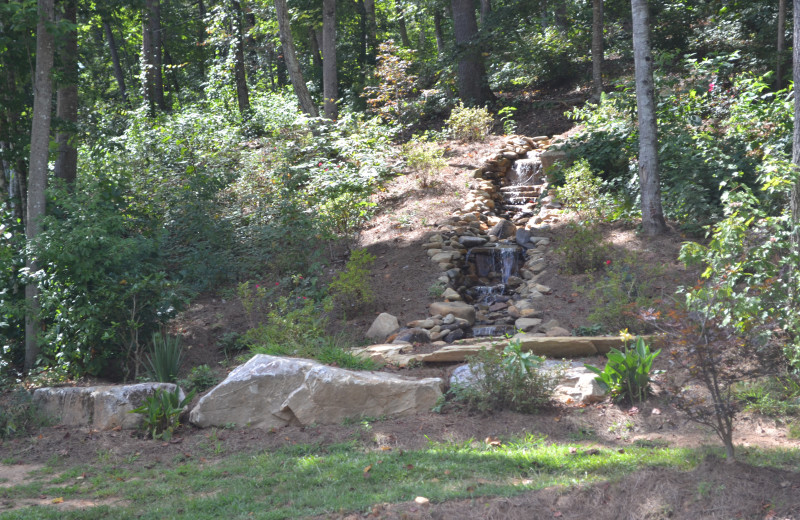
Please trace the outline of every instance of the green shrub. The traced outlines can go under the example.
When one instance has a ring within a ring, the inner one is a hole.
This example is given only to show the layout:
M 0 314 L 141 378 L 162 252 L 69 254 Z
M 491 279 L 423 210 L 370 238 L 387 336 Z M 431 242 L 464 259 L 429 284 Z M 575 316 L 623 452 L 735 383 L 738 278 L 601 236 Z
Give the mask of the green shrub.
M 565 170 L 563 185 L 557 188 L 557 198 L 577 212 L 585 220 L 603 221 L 613 213 L 613 201 L 609 194 L 603 192 L 601 179 L 594 175 L 586 159 L 582 159 Z
M 189 391 L 202 392 L 211 387 L 217 384 L 218 380 L 211 369 L 206 363 L 192 368 L 186 379 L 179 381 L 179 385 Z
M 477 354 L 468 358 L 469 367 L 476 380 L 468 386 L 454 386 L 450 391 L 450 398 L 458 403 L 462 403 L 469 409 L 484 412 L 507 409 L 525 413 L 532 413 L 548 405 L 552 397 L 553 391 L 560 378 L 560 372 L 540 369 L 544 359 L 536 356 L 529 352 L 522 352 L 519 342 L 512 342 L 501 352 L 492 348 L 482 350 Z
M 458 106 L 454 107 L 451 112 L 450 117 L 444 122 L 453 138 L 466 141 L 473 141 L 484 140 L 488 135 L 494 123 L 493 119 L 487 108 L 483 107 L 465 107 L 462 101 Z
M 611 253 L 610 247 L 604 243 L 604 238 L 598 226 L 591 222 L 583 223 L 569 222 L 566 227 L 566 232 L 562 234 L 562 238 L 556 250 L 563 258 L 562 269 L 565 274 L 581 274 L 598 270 L 604 267 L 609 260 Z
M 188 405 L 196 394 L 192 390 L 182 401 L 180 397 L 180 389 L 177 385 L 172 393 L 162 389 L 157 389 L 153 395 L 145 398 L 145 403 L 129 412 L 143 415 L 142 427 L 152 439 L 170 440 L 176 429 L 180 426 L 179 417 L 184 407 Z
M 152 337 L 152 352 L 147 357 L 147 370 L 149 378 L 154 381 L 172 383 L 176 382 L 183 356 L 183 352 L 180 337 L 176 336 L 165 336 L 155 332 Z
M 370 269 L 376 257 L 365 250 L 355 250 L 351 254 L 343 270 L 335 276 L 328 289 L 331 296 L 338 303 L 344 306 L 346 310 L 357 309 L 374 301 L 374 294 L 369 279 Z
M 498 111 L 498 115 L 502 121 L 504 133 L 508 135 L 514 134 L 516 131 L 516 123 L 514 120 L 514 113 L 517 109 L 512 106 L 507 106 L 502 108 Z
M 21 434 L 31 427 L 45 425 L 46 422 L 39 413 L 36 406 L 32 402 L 32 397 L 31 393 L 21 388 L 20 388 L 0 394 L 0 439 L 10 438 Z
M 753 381 L 742 382 L 734 387 L 737 399 L 744 403 L 745 410 L 776 418 L 782 418 L 786 416 L 800 416 L 800 379 L 796 374 L 778 377 L 768 377 Z
M 241 342 L 253 352 L 258 354 L 285 355 L 303 357 L 315 357 L 315 353 L 319 339 L 324 335 L 327 321 L 322 304 L 318 304 L 309 298 L 298 297 L 290 298 L 282 296 L 274 300 L 264 322 L 247 331 L 242 335 Z
M 403 153 L 408 167 L 417 173 L 419 185 L 423 188 L 429 187 L 430 179 L 441 172 L 448 165 L 443 157 L 444 151 L 436 143 L 423 140 L 414 139 L 403 146 Z
M 608 360 L 603 370 L 588 364 L 583 365 L 588 369 L 597 374 L 596 381 L 617 400 L 627 399 L 631 402 L 637 401 L 641 402 L 647 397 L 651 380 L 650 376 L 654 359 L 660 354 L 660 349 L 652 353 L 643 338 L 637 336 L 632 347 L 627 344 L 632 338 L 626 330 L 621 333 L 623 338 L 623 351 L 613 348 L 607 355 Z

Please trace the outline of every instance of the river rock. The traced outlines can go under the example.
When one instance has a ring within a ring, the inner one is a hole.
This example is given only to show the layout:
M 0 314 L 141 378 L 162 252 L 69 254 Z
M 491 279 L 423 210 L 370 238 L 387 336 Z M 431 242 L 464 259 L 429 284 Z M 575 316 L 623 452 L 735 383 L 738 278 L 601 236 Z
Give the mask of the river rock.
M 516 320 L 514 325 L 516 330 L 520 330 L 524 332 L 528 332 L 538 327 L 542 322 L 542 320 L 538 318 L 524 318 L 524 317 Z
M 462 299 L 461 295 L 453 289 L 448 287 L 444 292 L 443 291 L 442 297 L 450 301 L 461 301 Z
M 494 225 L 488 232 L 488 235 L 497 237 L 499 239 L 509 238 L 515 236 L 516 230 L 516 226 L 508 220 L 502 219 Z
M 567 370 L 564 374 L 563 378 L 554 390 L 554 399 L 569 404 L 590 404 L 601 401 L 605 398 L 606 392 L 596 380 L 596 375 L 584 367 L 575 367 Z
M 391 336 L 387 340 L 388 343 L 429 343 L 431 339 L 430 333 L 425 329 L 417 328 L 408 329 L 402 330 Z
M 550 337 L 559 337 L 570 336 L 570 332 L 562 327 L 552 327 L 546 331 L 546 335 Z
M 381 341 L 400 328 L 399 322 L 395 316 L 387 313 L 381 313 L 374 321 L 366 333 L 367 338 L 373 339 Z
M 475 321 L 475 310 L 473 306 L 462 302 L 435 302 L 430 305 L 429 310 L 431 315 L 439 314 L 445 316 L 448 314 L 452 314 L 456 317 L 461 318 L 468 321 L 471 326 Z
M 449 344 L 461 339 L 465 338 L 465 333 L 463 329 L 459 328 L 451 331 L 443 338 L 445 342 Z
M 85 426 L 101 430 L 106 430 L 114 428 L 135 429 L 141 425 L 142 415 L 128 413 L 143 404 L 146 398 L 154 394 L 159 389 L 169 392 L 174 392 L 176 385 L 167 383 L 142 383 L 131 385 L 110 385 L 106 386 L 41 388 L 34 391 L 33 402 L 44 416 L 65 426 Z M 182 400 L 185 396 L 181 389 L 178 394 Z
M 201 427 L 233 425 L 270 429 L 290 424 L 304 425 L 317 424 L 338 424 L 346 418 L 368 416 L 402 416 L 429 411 L 441 395 L 442 380 L 437 378 L 411 379 L 386 373 L 357 372 L 327 366 L 308 360 L 256 355 L 250 361 L 234 370 L 226 379 L 200 400 L 190 414 L 191 423 Z

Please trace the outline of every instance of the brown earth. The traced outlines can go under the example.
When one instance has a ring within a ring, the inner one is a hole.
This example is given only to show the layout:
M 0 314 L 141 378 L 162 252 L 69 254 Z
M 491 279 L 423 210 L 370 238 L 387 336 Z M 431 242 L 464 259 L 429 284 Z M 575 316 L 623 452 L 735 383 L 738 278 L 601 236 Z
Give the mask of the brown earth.
M 619 481 L 569 488 L 551 488 L 528 492 L 513 498 L 480 498 L 450 501 L 426 506 L 415 503 L 377 504 L 370 515 L 343 515 L 335 518 L 525 518 L 591 518 L 604 519 L 719 518 L 800 519 L 800 473 L 727 463 L 712 458 L 689 473 L 658 468 L 639 471 Z M 550 441 L 622 449 L 635 443 L 653 443 L 671 447 L 718 445 L 713 433 L 687 421 L 660 396 L 660 386 L 655 385 L 657 395 L 636 409 L 607 402 L 584 407 L 560 405 L 532 416 L 504 411 L 482 416 L 456 410 L 374 422 L 369 430 L 357 425 L 286 427 L 276 431 L 238 429 L 213 431 L 225 456 L 239 452 L 261 451 L 298 443 L 330 444 L 356 438 L 369 450 L 388 445 L 396 449 L 422 449 L 432 441 L 461 442 L 493 436 L 503 440 L 529 432 L 546 435 Z M 495 149 L 500 136 L 481 143 L 448 142 L 447 152 L 448 167 L 425 189 L 413 174 L 398 177 L 375 197 L 381 211 L 358 236 L 357 243 L 378 257 L 370 276 L 376 295 L 375 304 L 336 326 L 356 337 L 363 333 L 377 314 L 385 311 L 396 315 L 402 323 L 427 316 L 427 305 L 433 301 L 428 289 L 440 274 L 420 247 L 460 202 L 471 181 L 469 173 L 487 151 Z M 17 464 L 0 468 L 18 477 L 56 457 L 68 466 L 93 462 L 101 451 L 120 465 L 173 465 L 187 459 L 214 460 L 216 456 L 210 449 L 212 432 L 185 426 L 169 444 L 145 439 L 135 432 L 56 427 L 46 428 L 0 443 L 0 460 Z M 221 378 L 234 364 L 218 346 L 225 333 L 246 331 L 248 323 L 240 303 L 230 291 L 200 297 L 172 325 L 173 332 L 181 334 L 188 348 L 186 368 L 208 363 Z M 696 273 L 686 271 L 676 259 L 683 237 L 677 231 L 658 238 L 641 237 L 633 226 L 617 224 L 604 226 L 604 238 L 613 245 L 613 258 L 634 250 L 642 264 L 664 266 L 656 289 L 670 296 L 677 285 L 694 282 Z M 547 284 L 553 289 L 546 314 L 568 329 L 586 325 L 592 304 L 581 287 L 590 283 L 586 276 L 567 276 L 558 271 L 560 230 L 557 225 L 552 229 Z M 743 413 L 736 422 L 735 441 L 740 452 L 751 447 L 799 449 L 800 441 L 788 438 L 786 422 Z M 563 107 L 557 103 L 526 111 L 521 126 L 528 136 L 569 130 Z M 399 371 L 409 375 L 448 377 L 454 366 L 444 365 Z M 333 266 L 342 265 L 346 256 L 340 254 Z M 658 368 L 670 369 L 665 359 L 660 359 Z M 583 360 L 602 365 L 603 357 Z M 0 472 L 0 485 L 9 477 Z

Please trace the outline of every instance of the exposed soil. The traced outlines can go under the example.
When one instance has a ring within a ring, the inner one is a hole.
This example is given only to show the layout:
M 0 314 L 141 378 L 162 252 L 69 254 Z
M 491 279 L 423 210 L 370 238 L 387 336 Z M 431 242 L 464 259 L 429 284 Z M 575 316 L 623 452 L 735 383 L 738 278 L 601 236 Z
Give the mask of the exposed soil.
M 619 481 L 572 488 L 550 488 L 526 493 L 513 498 L 480 498 L 425 505 L 415 503 L 377 504 L 369 518 L 510 518 L 688 518 L 800 518 L 800 473 L 726 463 L 711 459 L 689 473 L 656 468 L 637 472 Z M 224 456 L 239 452 L 261 451 L 296 443 L 329 444 L 358 438 L 367 448 L 421 449 L 433 441 L 465 441 L 494 436 L 504 440 L 527 432 L 545 434 L 552 442 L 570 442 L 620 449 L 643 441 L 671 447 L 719 444 L 711 432 L 686 421 L 657 394 L 637 410 L 607 402 L 588 406 L 559 406 L 531 416 L 504 411 L 484 416 L 454 410 L 375 422 L 369 430 L 357 425 L 313 427 L 286 427 L 276 431 L 238 429 L 214 431 L 215 439 L 222 443 Z M 363 333 L 379 312 L 391 312 L 403 323 L 427 317 L 427 305 L 434 300 L 428 290 L 440 274 L 420 247 L 460 203 L 471 180 L 470 173 L 501 138 L 495 137 L 481 143 L 447 143 L 448 168 L 426 188 L 415 175 L 400 176 L 375 198 L 381 211 L 358 236 L 358 244 L 378 257 L 371 274 L 376 301 L 338 326 L 354 335 Z M 56 457 L 68 466 L 93 462 L 102 450 L 118 465 L 147 466 L 157 463 L 169 465 L 188 459 L 215 460 L 210 431 L 185 426 L 174 441 L 166 443 L 143 439 L 138 433 L 123 431 L 93 431 L 82 428 L 51 427 L 0 443 L 0 459 L 13 465 L 0 465 L 0 488 L 17 483 L 32 471 Z M 235 296 L 203 295 L 173 324 L 173 332 L 180 333 L 188 346 L 187 367 L 209 364 L 221 378 L 231 367 L 219 344 L 225 333 L 246 331 L 247 319 Z M 676 260 L 683 237 L 676 231 L 654 239 L 642 238 L 633 227 L 616 224 L 603 228 L 605 239 L 613 245 L 612 260 L 634 250 L 643 264 L 663 266 L 657 289 L 669 296 L 677 285 L 693 282 L 697 274 L 685 270 Z M 546 317 L 558 320 L 567 330 L 586 325 L 592 305 L 580 287 L 588 283 L 586 276 L 567 276 L 558 271 L 559 226 L 550 231 L 553 246 L 549 251 L 547 284 L 552 288 Z M 735 440 L 740 451 L 752 446 L 799 449 L 800 441 L 787 438 L 787 425 L 776 420 L 745 414 L 738 419 Z M 555 102 L 528 109 L 520 127 L 527 135 L 548 134 L 569 130 L 562 102 Z M 385 368 L 409 375 L 448 377 L 454 366 L 444 365 L 409 369 Z M 602 364 L 604 358 L 583 360 Z M 342 518 L 359 518 L 366 515 L 346 515 Z M 668 368 L 664 359 L 660 368 Z

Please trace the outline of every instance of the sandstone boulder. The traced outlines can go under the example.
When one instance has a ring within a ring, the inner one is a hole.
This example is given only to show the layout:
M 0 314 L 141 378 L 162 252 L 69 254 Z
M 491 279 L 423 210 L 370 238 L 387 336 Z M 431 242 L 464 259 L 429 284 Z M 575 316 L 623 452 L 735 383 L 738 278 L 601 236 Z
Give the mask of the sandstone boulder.
M 536 336 L 529 334 L 518 334 L 512 339 L 520 341 L 523 350 L 532 352 L 537 355 L 557 358 L 570 357 L 579 357 L 592 356 L 598 354 L 597 350 L 592 341 L 578 337 L 552 337 Z
M 128 413 L 143 404 L 146 398 L 160 389 L 170 392 L 174 392 L 176 385 L 167 383 L 142 383 L 133 385 L 82 387 L 41 388 L 34 391 L 33 401 L 44 416 L 67 426 L 87 426 L 101 430 L 116 428 L 135 429 L 141 425 L 142 415 Z M 181 389 L 179 396 L 182 400 L 185 396 Z
M 439 314 L 446 317 L 449 314 L 453 314 L 454 316 L 468 321 L 471 326 L 475 321 L 475 310 L 473 306 L 462 302 L 435 302 L 430 305 L 429 311 L 431 315 L 435 315 Z
M 400 416 L 429 411 L 441 394 L 441 380 L 437 378 L 411 379 L 385 373 L 356 372 L 327 366 L 308 360 L 258 355 L 231 373 L 226 379 L 200 400 L 190 415 L 190 421 L 200 427 L 221 426 L 229 424 L 246 425 L 267 429 L 286 425 L 339 424 L 344 418 L 367 416 Z
M 395 316 L 387 313 L 381 313 L 374 321 L 366 333 L 367 338 L 373 339 L 381 341 L 400 328 L 399 322 Z

